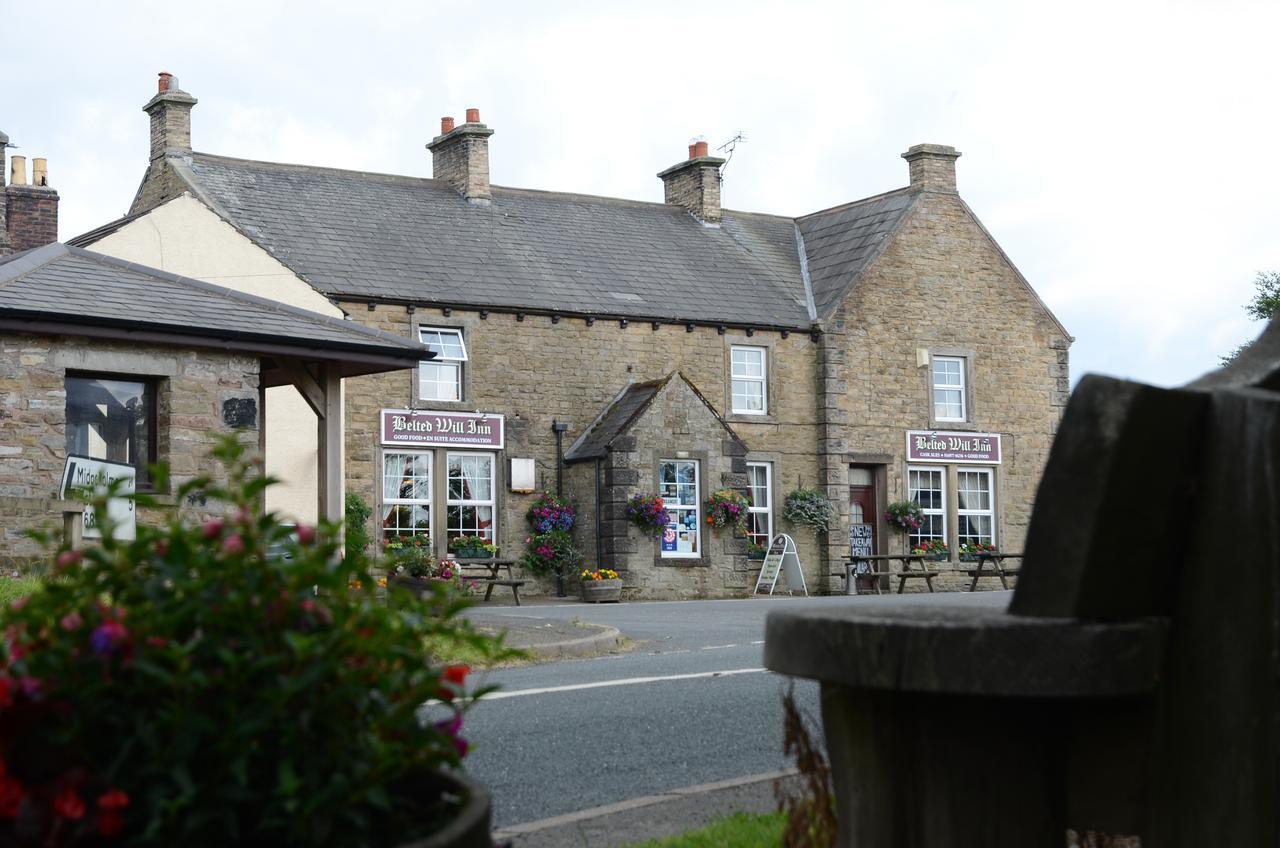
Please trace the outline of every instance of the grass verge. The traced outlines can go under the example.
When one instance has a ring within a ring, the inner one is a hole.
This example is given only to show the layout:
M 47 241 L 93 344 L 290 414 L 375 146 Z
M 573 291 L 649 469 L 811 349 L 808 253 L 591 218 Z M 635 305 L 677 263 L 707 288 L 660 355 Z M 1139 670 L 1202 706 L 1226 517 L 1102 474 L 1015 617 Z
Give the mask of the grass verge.
M 43 578 L 30 576 L 11 578 L 0 578 L 0 606 L 6 606 L 16 600 L 30 595 L 43 585 Z
M 729 848 L 776 848 L 781 845 L 785 819 L 782 811 L 765 814 L 737 813 L 717 820 L 705 827 L 676 836 L 634 844 L 628 848 Z

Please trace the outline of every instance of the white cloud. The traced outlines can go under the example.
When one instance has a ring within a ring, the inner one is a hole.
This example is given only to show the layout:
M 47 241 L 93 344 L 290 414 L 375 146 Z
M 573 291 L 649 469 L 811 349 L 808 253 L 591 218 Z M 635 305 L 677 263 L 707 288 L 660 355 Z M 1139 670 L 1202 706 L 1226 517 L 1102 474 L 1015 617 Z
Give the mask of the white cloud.
M 659 200 L 657 171 L 678 160 L 691 137 L 701 135 L 715 146 L 740 130 L 748 133 L 726 176 L 725 203 L 730 208 L 800 214 L 901 186 L 907 171 L 898 154 L 918 141 L 955 144 L 964 154 L 958 165 L 962 193 L 1076 339 L 1072 374 L 1098 370 L 1166 384 L 1182 382 L 1216 365 L 1218 356 L 1257 331 L 1241 309 L 1258 269 L 1280 269 L 1275 204 L 1280 178 L 1264 147 L 1280 128 L 1271 37 L 1280 27 L 1280 8 L 1273 3 L 916 3 L 597 3 L 256 2 L 215 3 L 158 13 L 154 3 L 48 2 L 45 15 L 59 22 L 56 58 L 41 39 L 16 39 L 9 45 L 5 129 L 28 155 L 47 155 L 62 201 L 62 236 L 69 237 L 123 213 L 147 164 L 147 122 L 139 108 L 154 90 L 155 71 L 169 69 L 198 98 L 193 131 L 195 148 L 230 155 L 423 175 L 431 170 L 424 144 L 438 132 L 439 118 L 477 105 L 492 127 L 495 183 Z

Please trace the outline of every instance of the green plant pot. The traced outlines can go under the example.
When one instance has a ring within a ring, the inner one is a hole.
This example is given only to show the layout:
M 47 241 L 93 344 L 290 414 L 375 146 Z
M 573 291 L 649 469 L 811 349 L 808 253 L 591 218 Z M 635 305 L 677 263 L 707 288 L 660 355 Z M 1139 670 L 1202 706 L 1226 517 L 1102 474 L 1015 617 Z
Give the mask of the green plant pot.
M 962 562 L 977 562 L 979 558 L 977 554 L 967 553 L 961 553 L 958 559 Z
M 594 581 L 587 580 L 581 581 L 581 597 L 583 601 L 591 603 L 614 602 L 619 602 L 622 588 L 622 580 L 619 578 Z
M 748 552 L 746 556 L 748 560 L 755 561 L 764 561 L 766 554 L 765 552 Z
M 945 553 L 933 553 L 925 555 L 925 558 L 930 561 L 940 562 L 949 560 L 949 554 Z

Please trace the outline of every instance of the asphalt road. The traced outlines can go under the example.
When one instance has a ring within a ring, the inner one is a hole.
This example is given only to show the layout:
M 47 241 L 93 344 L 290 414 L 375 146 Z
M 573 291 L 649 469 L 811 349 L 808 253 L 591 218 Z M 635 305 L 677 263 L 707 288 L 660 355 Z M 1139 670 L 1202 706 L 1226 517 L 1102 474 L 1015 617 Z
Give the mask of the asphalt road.
M 781 696 L 791 681 L 762 670 L 763 624 L 767 611 L 790 605 L 845 604 L 858 598 L 828 598 L 640 603 L 593 606 L 574 604 L 484 608 L 476 614 L 487 622 L 507 616 L 581 621 L 615 626 L 638 643 L 630 653 L 493 671 L 480 681 L 502 686 L 498 697 L 477 704 L 467 718 L 467 736 L 476 743 L 466 769 L 494 792 L 494 826 L 504 827 L 683 787 L 776 770 L 792 765 L 783 757 Z M 795 686 L 800 707 L 818 722 L 817 684 L 800 680 Z

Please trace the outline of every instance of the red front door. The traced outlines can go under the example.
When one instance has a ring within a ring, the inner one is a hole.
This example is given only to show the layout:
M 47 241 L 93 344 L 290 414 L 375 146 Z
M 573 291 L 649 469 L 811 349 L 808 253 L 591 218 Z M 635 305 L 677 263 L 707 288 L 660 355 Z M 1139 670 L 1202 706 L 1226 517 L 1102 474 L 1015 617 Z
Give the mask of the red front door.
M 871 526 L 872 540 L 872 552 L 878 552 L 879 548 L 876 530 L 875 486 L 867 485 L 850 486 L 850 524 L 864 524 Z

